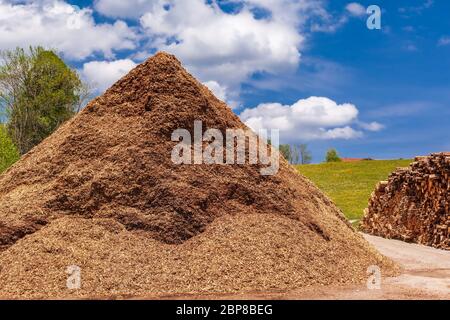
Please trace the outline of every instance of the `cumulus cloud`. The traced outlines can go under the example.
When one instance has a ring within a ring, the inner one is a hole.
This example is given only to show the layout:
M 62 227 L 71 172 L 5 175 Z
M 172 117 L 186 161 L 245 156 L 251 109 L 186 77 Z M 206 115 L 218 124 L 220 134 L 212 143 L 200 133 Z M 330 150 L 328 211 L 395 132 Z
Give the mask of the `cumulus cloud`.
M 369 131 L 375 132 L 380 131 L 386 127 L 384 125 L 377 122 L 373 122 L 367 123 L 359 121 L 357 124 L 363 129 Z
M 310 30 L 317 32 L 334 33 L 342 27 L 352 18 L 361 18 L 367 15 L 366 7 L 357 2 L 353 2 L 347 4 L 343 13 L 339 15 L 333 15 L 329 13 L 325 10 L 322 11 L 321 18 L 318 22 L 313 23 Z
M 129 59 L 120 59 L 122 60 L 108 61 L 92 61 L 84 64 L 82 70 L 82 75 L 91 85 L 95 87 L 98 92 L 103 92 L 118 80 L 129 72 L 133 68 L 136 66 L 136 63 Z
M 252 74 L 259 71 L 274 73 L 295 70 L 300 60 L 300 51 L 304 38 L 298 31 L 292 13 L 288 15 L 282 10 L 277 11 L 279 4 L 268 6 L 273 9 L 270 19 L 257 19 L 252 12 L 250 7 L 244 6 L 238 13 L 225 13 L 215 2 L 207 3 L 201 0 L 184 1 L 180 0 L 164 1 L 160 0 L 154 8 L 141 17 L 140 22 L 148 37 L 152 39 L 151 45 L 161 50 L 168 51 L 180 57 L 190 70 L 203 81 L 214 81 L 231 89 L 235 89 Z
M 321 133 L 320 138 L 329 140 L 342 139 L 348 140 L 363 137 L 363 133 L 361 131 L 357 131 L 352 128 L 349 126 L 345 126 L 345 127 L 326 130 L 322 128 L 320 129 Z
M 115 23 L 96 23 L 93 10 L 88 7 L 81 9 L 62 0 L 36 0 L 10 1 L 0 0 L 0 49 L 40 44 L 60 50 L 65 56 L 72 60 L 82 60 L 100 53 L 108 60 L 114 59 L 117 51 L 130 49 L 135 51 L 127 57 L 137 60 L 152 54 L 155 49 L 168 51 L 178 56 L 190 71 L 203 82 L 212 83 L 221 88 L 226 88 L 227 102 L 238 101 L 241 84 L 249 80 L 253 74 L 260 72 L 272 74 L 286 74 L 294 72 L 299 64 L 307 27 L 312 19 L 323 22 L 320 27 L 334 29 L 343 24 L 345 19 L 335 22 L 324 7 L 322 1 L 312 0 L 227 0 L 227 5 L 236 6 L 234 12 L 225 12 L 217 1 L 191 0 L 131 0 L 127 1 L 111 0 L 94 0 L 93 7 L 97 13 L 114 19 Z M 136 20 L 131 28 L 119 18 Z M 255 12 L 265 12 L 259 15 Z
M 138 18 L 144 13 L 152 9 L 154 5 L 158 3 L 158 1 L 152 0 L 95 0 L 94 5 L 95 9 L 100 13 L 106 16 L 117 18 Z
M 293 137 L 297 140 L 343 139 L 349 139 L 358 138 L 363 136 L 363 132 L 355 129 L 350 126 L 357 122 L 358 110 L 355 105 L 347 103 L 339 104 L 332 100 L 324 97 L 311 97 L 306 99 L 302 99 L 291 105 L 284 105 L 277 103 L 271 103 L 261 104 L 254 108 L 244 110 L 240 115 L 241 119 L 251 128 L 256 132 L 262 129 L 279 129 L 282 135 L 289 137 Z M 375 122 L 364 129 L 375 129 Z
M 92 10 L 87 8 L 80 9 L 61 0 L 47 1 L 26 1 L 14 2 L 0 0 L 0 49 L 10 49 L 18 46 L 25 47 L 32 45 L 41 45 L 51 48 L 56 48 L 67 57 L 71 59 L 83 59 L 95 53 L 100 53 L 107 57 L 114 57 L 114 50 L 129 49 L 134 49 L 136 36 L 133 30 L 124 22 L 119 20 L 113 23 L 95 23 Z
M 226 101 L 227 99 L 227 88 L 223 86 L 221 86 L 218 82 L 214 81 L 209 81 L 204 83 L 202 83 L 210 89 L 217 98 L 223 101 Z
M 353 2 L 348 4 L 347 3 L 346 9 L 351 15 L 359 17 L 366 15 L 366 8 L 359 3 L 355 2 Z
M 95 20 L 93 10 L 88 7 L 81 9 L 62 0 L 0 0 L 0 49 L 10 49 L 17 46 L 42 45 L 59 50 L 67 58 L 77 61 L 97 60 L 84 63 L 81 69 L 82 76 L 96 88 L 98 93 L 102 92 L 135 66 L 136 62 L 151 54 L 155 49 L 168 51 L 178 56 L 189 70 L 202 81 L 220 99 L 235 107 L 239 105 L 239 93 L 242 83 L 249 81 L 255 73 L 282 75 L 284 80 L 295 73 L 300 62 L 306 34 L 311 31 L 333 32 L 346 23 L 350 16 L 362 15 L 360 4 L 352 3 L 346 6 L 346 13 L 337 17 L 330 15 L 324 7 L 322 1 L 312 0 L 226 0 L 227 4 L 236 5 L 236 11 L 226 13 L 216 1 L 192 0 L 131 0 L 127 1 L 111 0 L 95 0 L 93 7 L 99 13 L 116 21 L 100 23 Z M 255 108 L 243 110 L 241 117 L 252 129 L 267 128 L 277 128 L 299 139 L 350 139 L 363 136 L 363 131 L 377 131 L 382 129 L 382 124 L 357 122 L 358 110 L 353 104 L 339 104 L 327 98 L 313 97 L 301 100 L 290 106 L 274 103 L 262 104 Z M 126 59 L 115 60 L 115 54 L 121 50 L 134 50 Z M 119 18 L 134 19 L 133 28 Z M 331 77 L 329 73 L 320 83 L 326 83 Z M 353 129 L 352 124 L 358 125 L 360 130 Z

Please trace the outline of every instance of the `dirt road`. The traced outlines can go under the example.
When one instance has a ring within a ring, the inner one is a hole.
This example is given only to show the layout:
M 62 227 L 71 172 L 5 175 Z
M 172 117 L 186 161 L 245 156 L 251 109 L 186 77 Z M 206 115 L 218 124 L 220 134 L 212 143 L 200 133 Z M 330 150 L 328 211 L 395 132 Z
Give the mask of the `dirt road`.
M 434 248 L 371 236 L 365 235 L 363 236 L 383 254 L 393 259 L 405 269 L 400 276 L 389 278 L 382 278 L 380 289 L 369 290 L 366 285 L 316 287 L 281 293 L 262 293 L 235 295 L 214 295 L 174 296 L 154 297 L 152 298 L 181 299 L 296 299 L 381 299 L 450 299 L 450 251 L 439 250 Z
M 309 289 L 296 292 L 289 293 L 283 298 L 292 299 L 450 299 L 450 251 L 445 251 L 415 244 L 411 244 L 396 240 L 390 240 L 378 237 L 367 235 L 363 236 L 383 254 L 389 257 L 401 265 L 404 269 L 403 273 L 399 276 L 390 278 L 383 278 L 381 284 L 381 289 L 369 290 L 364 286 L 329 287 Z

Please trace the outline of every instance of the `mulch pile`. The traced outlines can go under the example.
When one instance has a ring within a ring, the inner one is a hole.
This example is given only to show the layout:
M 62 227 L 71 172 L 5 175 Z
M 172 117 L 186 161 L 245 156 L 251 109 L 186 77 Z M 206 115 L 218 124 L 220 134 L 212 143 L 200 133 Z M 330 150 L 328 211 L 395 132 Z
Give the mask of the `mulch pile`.
M 450 152 L 432 154 L 426 157 L 416 157 L 415 161 L 408 168 L 399 168 L 390 175 L 388 181 L 381 181 L 372 195 L 361 226 L 365 232 L 389 238 L 393 238 L 440 248 L 450 250 Z
M 193 132 L 194 120 L 203 120 L 204 127 L 224 131 L 228 128 L 247 128 L 234 113 L 188 73 L 174 56 L 160 52 L 134 69 L 29 153 L 0 177 L 0 297 L 122 297 L 171 294 L 245 292 L 287 290 L 305 286 L 360 282 L 367 280 L 367 266 L 377 264 L 388 274 L 397 270 L 392 262 L 383 257 L 346 223 L 342 214 L 330 200 L 282 159 L 279 172 L 273 176 L 260 175 L 260 165 L 175 165 L 171 160 L 171 152 L 176 142 L 170 141 L 174 129 L 186 128 Z M 75 264 L 81 268 L 82 287 L 78 290 L 68 290 L 66 268 Z

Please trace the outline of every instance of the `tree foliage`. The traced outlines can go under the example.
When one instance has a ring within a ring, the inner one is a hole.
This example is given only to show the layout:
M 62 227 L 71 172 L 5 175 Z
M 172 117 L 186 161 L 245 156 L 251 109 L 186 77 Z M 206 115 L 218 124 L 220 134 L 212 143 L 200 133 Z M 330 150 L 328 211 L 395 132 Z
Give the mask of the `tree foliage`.
M 308 146 L 305 144 L 300 144 L 298 147 L 298 151 L 301 165 L 302 164 L 310 164 L 312 160 L 312 155 L 310 151 L 308 150 Z
M 21 48 L 11 51 L 1 51 L 0 57 L 3 61 L 0 65 L 0 105 L 6 113 L 8 133 L 21 154 L 25 153 L 44 139 L 60 126 L 64 122 L 71 118 L 80 108 L 87 91 L 87 87 L 81 81 L 77 73 L 66 65 L 55 52 L 38 47 L 32 48 L 27 52 Z
M 19 159 L 19 153 L 17 149 L 11 140 L 8 135 L 5 127 L 0 123 L 0 174 Z
M 338 154 L 337 150 L 335 149 L 329 149 L 326 154 L 326 162 L 340 162 L 342 161 Z
M 292 164 L 307 164 L 311 163 L 312 158 L 311 154 L 308 150 L 306 144 L 295 145 L 283 144 L 284 145 L 280 145 L 279 150 L 280 148 L 280 153 L 284 156 L 286 160 Z
M 287 161 L 291 162 L 292 155 L 291 154 L 291 149 L 290 145 L 286 144 L 280 144 L 279 146 L 279 150 L 280 152 Z

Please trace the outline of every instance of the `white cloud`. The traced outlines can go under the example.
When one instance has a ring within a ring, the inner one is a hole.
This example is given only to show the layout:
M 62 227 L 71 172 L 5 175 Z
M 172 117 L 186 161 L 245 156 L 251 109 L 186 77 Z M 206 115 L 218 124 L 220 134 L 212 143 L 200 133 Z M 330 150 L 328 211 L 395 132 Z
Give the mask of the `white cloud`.
M 444 36 L 440 38 L 438 42 L 438 46 L 445 46 L 450 45 L 450 36 Z
M 375 132 L 380 131 L 386 127 L 384 125 L 377 122 L 373 122 L 367 123 L 358 121 L 360 122 L 356 123 L 363 129 L 369 131 Z
M 118 80 L 129 72 L 129 71 L 136 66 L 136 63 L 129 59 L 121 59 L 123 60 L 107 61 L 92 61 L 84 64 L 81 72 L 83 77 L 100 92 L 102 92 L 108 88 Z
M 337 21 L 324 9 L 322 1 L 310 0 L 229 0 L 228 3 L 239 4 L 239 10 L 231 13 L 223 11 L 215 1 L 209 2 L 201 0 L 153 0 L 151 9 L 140 18 L 140 22 L 149 41 L 148 47 L 171 52 L 181 59 L 191 73 L 204 82 L 215 82 L 227 89 L 227 102 L 238 104 L 241 84 L 249 81 L 252 75 L 259 72 L 287 76 L 295 72 L 300 62 L 307 25 L 313 20 L 322 24 L 311 27 L 315 31 L 326 31 L 335 30 L 347 21 L 347 16 L 343 16 Z M 263 9 L 264 15 L 257 18 L 254 13 L 254 9 Z
M 256 132 L 261 129 L 279 129 L 282 135 L 298 140 L 341 139 L 350 139 L 362 137 L 363 132 L 353 129 L 350 125 L 357 122 L 358 110 L 355 105 L 347 103 L 339 104 L 330 99 L 322 97 L 311 97 L 306 99 L 302 99 L 291 105 L 284 105 L 277 103 L 273 103 L 261 104 L 254 108 L 244 110 L 240 115 L 241 119 L 251 128 Z
M 80 9 L 61 0 L 47 1 L 31 1 L 22 3 L 0 0 L 0 49 L 10 49 L 18 46 L 25 47 L 32 45 L 41 45 L 59 50 L 65 56 L 72 59 L 83 59 L 95 53 L 99 53 L 112 58 L 114 50 L 129 49 L 134 49 L 136 34 L 122 21 L 117 21 L 113 24 L 105 23 L 99 24 L 95 22 L 92 10 L 86 8 Z
M 217 98 L 223 101 L 226 101 L 227 99 L 227 88 L 223 86 L 221 86 L 218 82 L 214 81 L 209 81 L 204 83 L 202 83 L 210 89 Z
M 100 13 L 106 16 L 118 18 L 138 18 L 146 12 L 152 9 L 153 7 L 158 1 L 152 0 L 95 0 L 94 5 L 95 9 Z
M 360 4 L 355 2 L 351 2 L 353 3 L 349 3 L 346 7 L 346 9 L 351 15 L 359 17 L 366 15 L 366 8 Z
M 249 81 L 254 73 L 261 72 L 280 75 L 285 79 L 295 73 L 300 62 L 307 27 L 313 20 L 319 30 L 330 31 L 335 30 L 347 21 L 347 15 L 335 19 L 324 9 L 322 1 L 312 0 L 227 0 L 228 3 L 237 4 L 239 9 L 233 13 L 223 11 L 216 1 L 192 0 L 132 0 L 128 1 L 110 0 L 95 0 L 93 6 L 97 12 L 109 17 L 135 19 L 138 25 L 130 27 L 123 21 L 117 20 L 113 23 L 97 23 L 94 18 L 94 11 L 88 7 L 81 9 L 62 0 L 30 0 L 12 1 L 0 0 L 0 49 L 9 49 L 17 46 L 42 45 L 59 50 L 67 58 L 74 60 L 84 60 L 88 58 L 107 61 L 94 61 L 85 63 L 81 71 L 87 80 L 95 83 L 101 92 L 136 64 L 131 60 L 140 61 L 156 49 L 168 51 L 178 56 L 192 73 L 211 88 L 216 95 L 232 106 L 238 106 L 241 84 Z M 134 50 L 127 59 L 113 61 L 118 50 Z M 254 9 L 264 9 L 268 14 L 257 18 Z
M 284 72 L 297 69 L 300 59 L 300 51 L 304 38 L 297 30 L 297 23 L 292 12 L 286 13 L 286 10 L 280 10 L 280 5 L 288 1 L 265 1 L 265 5 L 272 10 L 270 19 L 258 19 L 254 17 L 250 6 L 244 6 L 242 10 L 233 14 L 222 11 L 215 3 L 209 4 L 202 0 L 171 0 L 169 8 L 166 1 L 161 1 L 152 10 L 143 15 L 140 21 L 148 37 L 152 39 L 151 46 L 175 54 L 187 65 L 188 69 L 205 82 L 210 81 L 215 81 L 233 91 L 252 74 L 258 71 L 263 71 L 271 73 Z M 251 1 L 256 4 L 263 1 Z
M 321 129 L 320 130 L 322 134 L 320 138 L 329 140 L 342 139 L 348 140 L 363 137 L 363 133 L 361 131 L 357 131 L 352 128 L 349 126 L 344 126 L 346 127 L 330 129 L 329 130 Z
M 100 52 L 108 60 L 115 58 L 115 52 L 124 49 L 135 50 L 128 57 L 138 62 L 153 53 L 154 49 L 168 51 L 180 58 L 188 69 L 203 82 L 213 82 L 226 89 L 227 102 L 238 105 L 239 93 L 242 83 L 248 81 L 254 73 L 261 72 L 286 75 L 295 72 L 299 64 L 307 27 L 312 19 L 316 22 L 322 21 L 321 27 L 335 29 L 344 23 L 345 17 L 337 22 L 324 8 L 322 1 L 312 0 L 226 0 L 231 5 L 237 4 L 235 12 L 224 12 L 216 1 L 192 0 L 132 0 L 128 1 L 110 0 L 94 0 L 93 7 L 98 13 L 114 19 L 121 18 L 133 19 L 140 23 L 130 28 L 124 21 L 118 20 L 114 23 L 98 23 L 94 20 L 92 8 L 79 9 L 62 0 L 50 0 L 18 1 L 13 4 L 0 0 L 0 49 L 40 44 L 60 50 L 67 57 L 74 60 L 81 60 Z M 256 9 L 262 9 L 267 15 L 257 17 L 254 13 Z
M 336 20 L 330 16 L 331 18 L 325 20 L 325 23 L 316 23 L 312 25 L 311 30 L 315 32 L 333 33 L 335 32 L 349 21 L 348 16 L 344 15 L 343 15 Z
M 364 17 L 367 13 L 365 7 L 360 4 L 356 2 L 351 2 L 353 3 L 348 3 L 345 7 L 345 12 L 340 15 L 336 16 L 329 13 L 323 8 L 319 21 L 313 23 L 311 27 L 311 31 L 316 32 L 335 33 L 339 29 L 345 25 L 351 18 L 359 18 Z
M 233 109 L 235 109 L 241 106 L 241 102 L 238 99 L 238 93 L 234 91 L 232 92 L 229 91 L 228 87 L 224 86 L 220 84 L 216 81 L 209 81 L 202 83 L 209 88 L 216 97 L 224 102 L 226 102 L 229 107 Z

